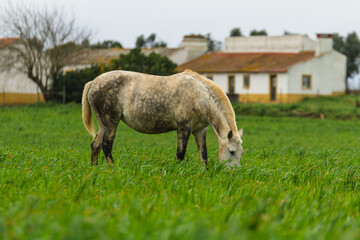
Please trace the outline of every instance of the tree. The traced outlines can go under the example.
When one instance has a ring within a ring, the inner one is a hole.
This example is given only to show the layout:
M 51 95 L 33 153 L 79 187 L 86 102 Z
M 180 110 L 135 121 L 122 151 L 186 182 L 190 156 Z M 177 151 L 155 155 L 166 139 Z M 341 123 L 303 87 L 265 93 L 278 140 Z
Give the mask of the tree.
M 240 28 L 233 28 L 230 32 L 230 37 L 233 37 L 242 36 L 242 34 Z
M 206 39 L 206 37 L 205 36 L 201 34 L 197 34 L 191 33 L 192 34 L 185 35 L 184 38 L 191 38 L 202 39 Z
M 156 35 L 155 33 L 151 33 L 148 38 L 145 39 L 144 35 L 141 35 L 137 37 L 136 42 L 136 48 L 141 48 L 146 47 L 150 48 L 161 47 L 166 47 L 167 45 L 168 44 L 164 42 L 160 40 L 161 41 L 155 41 L 156 39 Z
M 103 42 L 99 42 L 95 44 L 90 45 L 90 48 L 95 49 L 100 49 L 117 48 L 123 48 L 122 44 L 120 42 L 113 40 L 104 40 Z
M 74 18 L 66 14 L 62 9 L 56 8 L 50 9 L 46 7 L 44 8 L 34 7 L 23 3 L 16 6 L 12 5 L 1 6 L 0 17 L 0 28 L 3 35 L 14 36 L 18 36 L 19 40 L 15 43 L 7 46 L 0 61 L 0 65 L 5 69 L 15 68 L 25 73 L 40 89 L 46 101 L 52 100 L 52 87 L 58 80 L 59 73 L 66 64 L 69 56 L 75 52 L 80 50 L 82 45 L 78 44 L 89 35 L 86 31 L 78 27 Z
M 84 38 L 81 42 L 81 46 L 84 48 L 90 48 L 91 46 L 90 42 L 88 38 Z
M 221 50 L 221 42 L 213 39 L 212 38 L 210 33 L 208 33 L 205 38 L 206 38 L 208 47 L 208 51 L 217 51 Z
M 299 35 L 297 33 L 293 33 L 286 30 L 285 30 L 283 35 L 285 36 L 290 35 Z
M 360 41 L 358 35 L 355 33 L 357 32 L 353 32 L 348 34 L 346 38 L 343 37 L 338 34 L 334 34 L 333 37 L 333 48 L 347 56 L 347 67 L 345 83 L 346 88 L 346 92 L 348 95 L 350 91 L 349 88 L 347 78 L 351 77 L 354 74 L 359 73 L 360 57 Z
M 342 53 L 344 53 L 344 47 L 345 43 L 344 42 L 344 38 L 338 34 L 337 33 L 333 35 L 333 48 L 338 51 Z
M 136 48 L 141 48 L 145 46 L 146 41 L 144 37 L 144 35 L 141 35 L 137 37 L 136 42 L 135 44 Z
M 267 36 L 267 33 L 265 29 L 261 30 L 254 30 L 256 29 L 253 30 L 250 32 L 250 36 L 257 36 L 262 35 Z
M 111 60 L 108 66 L 108 70 L 112 70 L 119 69 L 139 72 L 157 75 L 169 75 L 175 73 L 175 69 L 177 65 L 170 60 L 166 57 L 160 55 L 153 52 L 148 56 L 147 56 L 142 53 L 140 48 L 136 48 L 131 50 L 129 54 L 124 55 L 122 54 L 116 59 Z

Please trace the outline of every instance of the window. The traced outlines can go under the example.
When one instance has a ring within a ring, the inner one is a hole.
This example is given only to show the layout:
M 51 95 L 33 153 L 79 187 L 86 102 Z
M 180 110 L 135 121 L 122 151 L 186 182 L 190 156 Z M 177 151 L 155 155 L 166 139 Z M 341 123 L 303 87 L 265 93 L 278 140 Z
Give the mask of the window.
M 243 88 L 245 89 L 249 89 L 250 87 L 250 75 L 243 75 Z
M 231 75 L 232 76 L 228 76 L 228 93 L 235 93 L 235 76 Z
M 213 81 L 213 75 L 206 75 L 206 78 Z
M 311 84 L 312 79 L 311 75 L 302 75 L 302 89 L 311 89 L 312 83 Z

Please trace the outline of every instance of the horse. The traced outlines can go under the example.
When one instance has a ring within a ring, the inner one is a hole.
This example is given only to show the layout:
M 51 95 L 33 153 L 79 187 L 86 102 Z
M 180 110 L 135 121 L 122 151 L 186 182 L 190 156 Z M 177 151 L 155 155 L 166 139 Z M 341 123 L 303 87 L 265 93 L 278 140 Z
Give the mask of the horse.
M 102 148 L 107 161 L 110 165 L 114 164 L 112 153 L 112 148 L 118 125 L 120 121 L 136 131 L 147 134 L 157 134 L 177 130 L 177 149 L 176 158 L 180 161 L 184 159 L 187 145 L 190 134 L 194 136 L 200 158 L 203 165 L 207 165 L 206 131 L 210 124 L 218 140 L 219 146 L 217 156 L 219 161 L 229 165 L 239 165 L 243 151 L 241 138 L 243 134 L 243 129 L 237 130 L 234 111 L 226 94 L 212 81 L 190 70 L 168 76 L 158 76 L 128 71 L 118 70 L 101 74 L 92 81 L 85 84 L 82 97 L 82 116 L 84 125 L 87 130 L 94 138 L 91 144 L 91 165 L 98 165 L 98 156 Z M 91 108 L 97 120 L 99 128 L 97 134 L 94 128 Z

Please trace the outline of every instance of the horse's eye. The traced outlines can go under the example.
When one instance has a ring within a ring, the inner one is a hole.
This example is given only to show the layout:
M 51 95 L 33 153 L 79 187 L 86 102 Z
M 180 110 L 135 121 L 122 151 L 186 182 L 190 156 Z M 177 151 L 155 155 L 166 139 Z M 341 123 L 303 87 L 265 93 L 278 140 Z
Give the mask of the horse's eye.
M 230 151 L 230 154 L 233 155 L 235 154 L 235 151 Z

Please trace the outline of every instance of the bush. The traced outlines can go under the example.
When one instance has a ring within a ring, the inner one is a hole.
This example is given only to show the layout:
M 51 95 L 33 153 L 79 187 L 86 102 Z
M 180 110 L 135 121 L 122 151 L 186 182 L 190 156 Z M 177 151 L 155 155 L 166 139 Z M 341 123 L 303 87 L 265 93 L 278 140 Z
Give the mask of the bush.
M 63 89 L 65 85 L 66 97 L 65 102 L 76 102 L 80 103 L 82 95 L 83 88 L 86 83 L 92 80 L 102 73 L 104 72 L 102 66 L 94 65 L 89 68 L 82 69 L 69 72 L 61 74 L 59 78 L 58 85 L 54 85 L 54 89 L 57 94 L 55 94 L 56 98 L 55 100 L 61 102 L 63 98 Z

